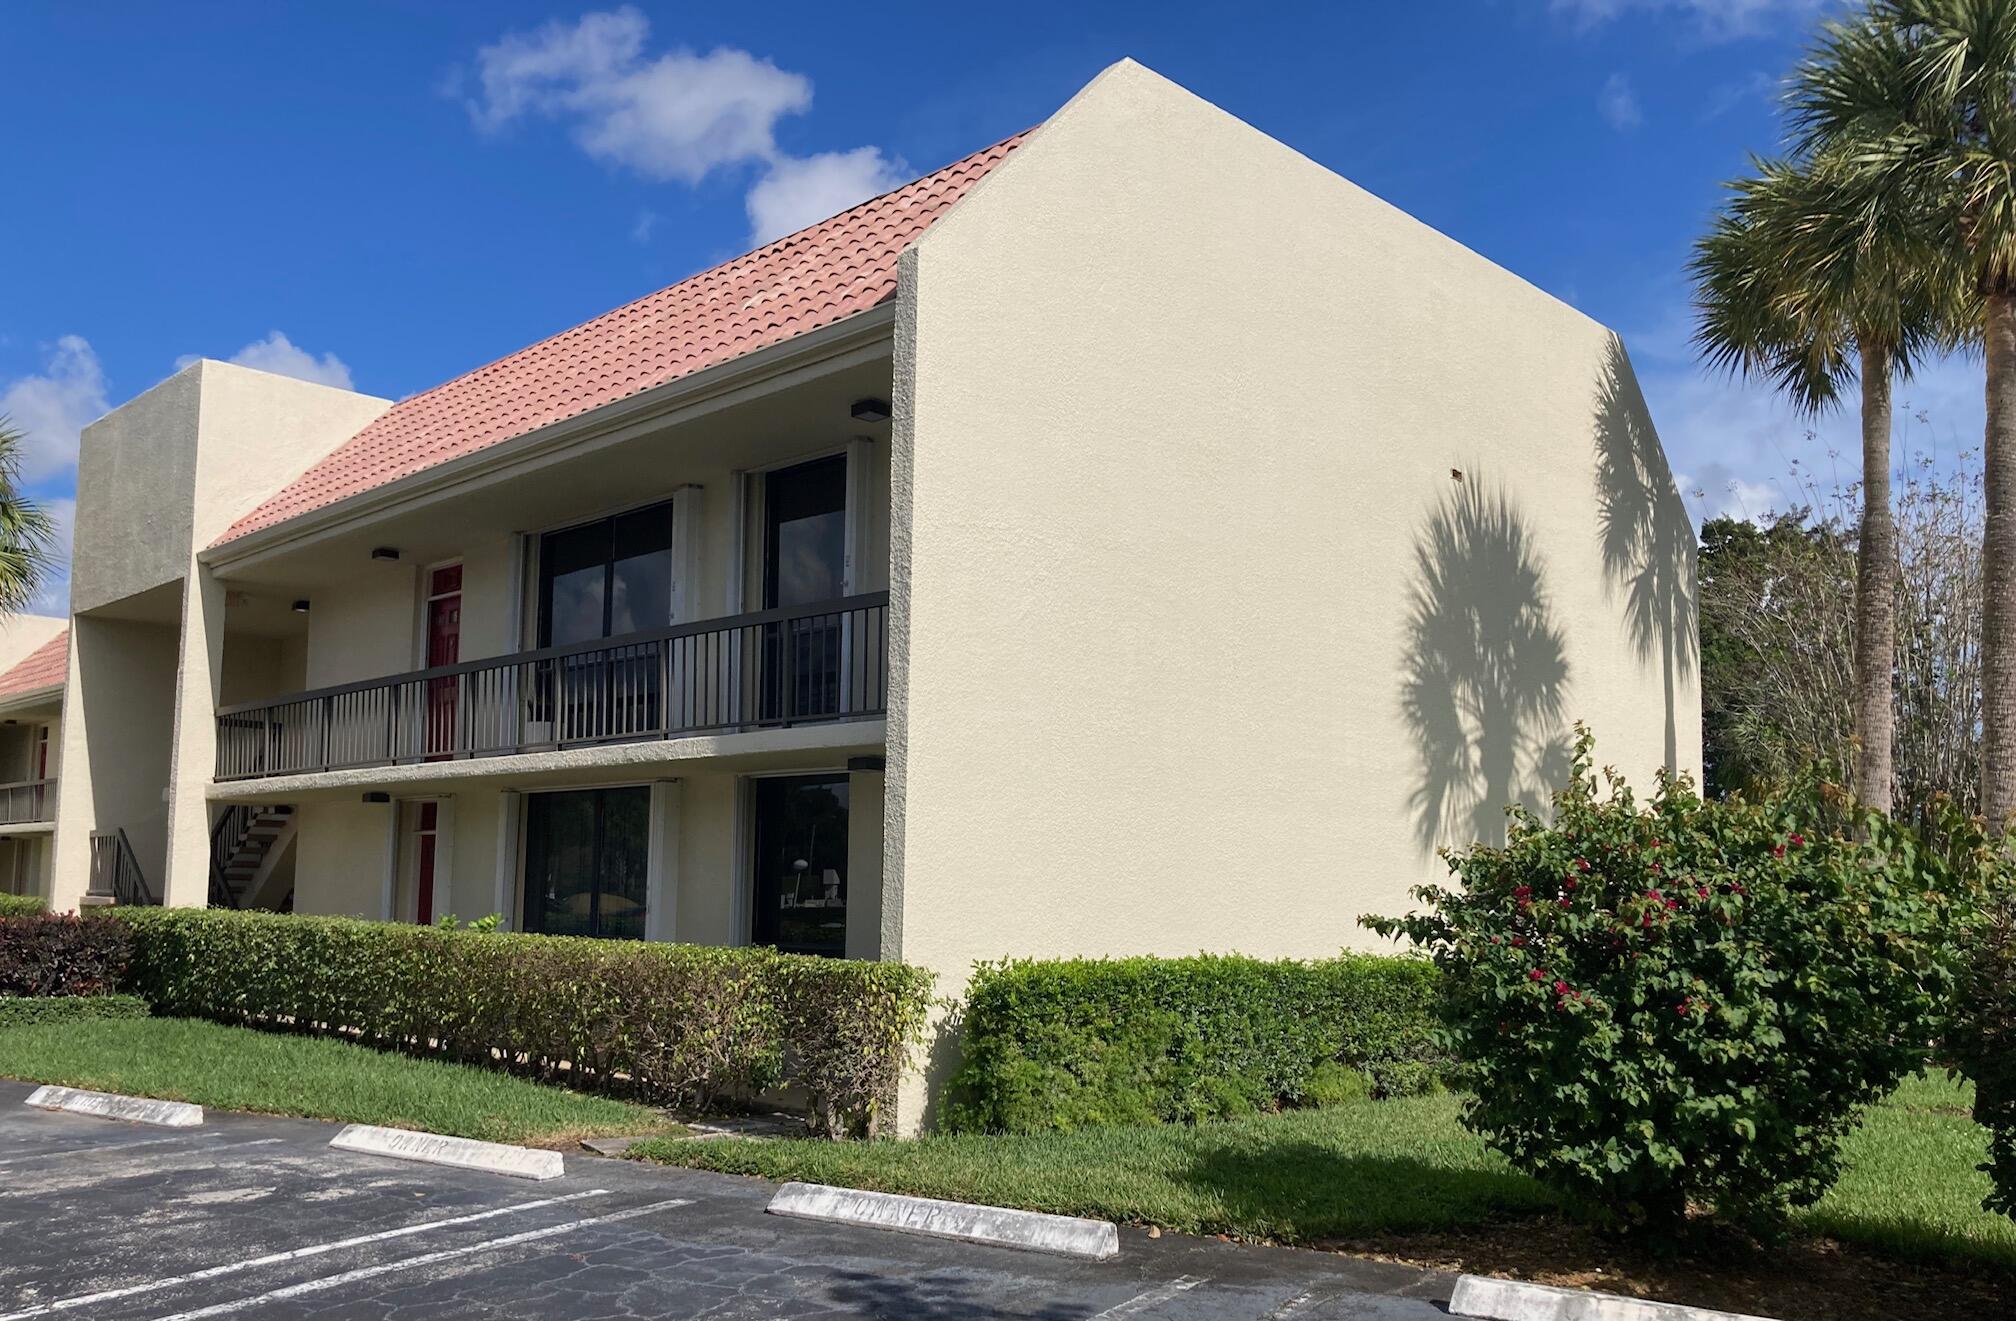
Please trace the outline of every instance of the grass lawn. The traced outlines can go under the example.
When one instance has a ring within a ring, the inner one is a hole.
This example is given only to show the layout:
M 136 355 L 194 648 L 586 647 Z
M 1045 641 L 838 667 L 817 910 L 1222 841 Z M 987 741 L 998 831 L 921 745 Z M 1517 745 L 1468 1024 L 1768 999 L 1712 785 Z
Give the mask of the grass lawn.
M 1455 1097 L 1370 1102 L 1188 1127 L 1124 1128 L 1022 1137 L 944 1136 L 914 1142 L 646 1141 L 631 1150 L 639 1158 L 775 1179 L 795 1179 L 1105 1218 L 1181 1231 L 1334 1248 L 1451 1269 L 1484 1271 L 1787 1317 L 1948 1317 L 2016 1286 L 2016 1222 L 1981 1211 L 1986 1134 L 1968 1117 L 1969 1092 L 1944 1078 L 1909 1080 L 1846 1144 L 1844 1177 L 1823 1201 L 1798 1216 L 1799 1240 L 1755 1254 L 1714 1242 L 1659 1256 L 1574 1223 L 1542 1187 L 1513 1171 L 1459 1125 Z
M 650 1109 L 603 1097 L 580 1094 L 479 1068 L 407 1057 L 333 1039 L 279 1035 L 191 1019 L 151 1018 L 23 1026 L 0 1030 L 0 1077 L 196 1103 L 214 1108 L 383 1125 L 487 1140 L 560 1147 L 587 1136 L 667 1132 L 677 1127 Z
M 1223 1233 L 1290 1243 L 1384 1229 L 1450 1228 L 1486 1216 L 1539 1212 L 1555 1205 L 1544 1189 L 1510 1171 L 1456 1123 L 1457 1101 L 1445 1096 L 1339 1107 L 1199 1125 L 1089 1129 L 1067 1134 L 1024 1137 L 944 1136 L 912 1142 L 710 1141 L 647 1142 L 632 1148 L 632 1155 L 717 1170 L 1102 1217 L 1196 1233 Z

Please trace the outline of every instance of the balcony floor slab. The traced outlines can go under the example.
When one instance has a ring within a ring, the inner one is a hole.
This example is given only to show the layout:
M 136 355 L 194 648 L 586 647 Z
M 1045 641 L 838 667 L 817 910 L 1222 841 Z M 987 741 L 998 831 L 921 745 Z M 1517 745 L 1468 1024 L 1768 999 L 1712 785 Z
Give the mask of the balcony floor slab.
M 433 790 L 485 787 L 506 788 L 604 782 L 628 772 L 643 778 L 676 776 L 682 767 L 694 772 L 754 772 L 836 763 L 853 756 L 884 754 L 887 721 L 876 719 L 722 733 L 393 766 L 367 766 L 333 771 L 216 782 L 208 786 L 207 797 L 214 802 L 293 802 L 340 798 L 357 792 L 380 791 L 418 795 Z

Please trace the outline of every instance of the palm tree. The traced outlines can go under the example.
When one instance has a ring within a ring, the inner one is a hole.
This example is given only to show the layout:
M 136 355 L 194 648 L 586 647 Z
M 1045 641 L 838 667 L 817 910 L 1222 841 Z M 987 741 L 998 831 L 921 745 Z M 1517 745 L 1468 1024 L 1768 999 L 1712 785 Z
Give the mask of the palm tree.
M 1710 364 L 1769 380 L 1802 411 L 1816 415 L 1837 406 L 1851 378 L 1859 383 L 1863 473 L 1856 592 L 1854 732 L 1857 740 L 1855 783 L 1860 799 L 1887 814 L 1894 803 L 1892 770 L 1896 549 L 1890 482 L 1893 383 L 1930 350 L 1949 346 L 1965 332 L 1972 301 L 1953 263 L 1927 259 L 1924 211 L 1901 192 L 1874 214 L 1853 209 L 1856 193 L 1842 179 L 1854 165 L 1823 151 L 1796 162 L 1757 161 L 1755 176 L 1731 183 L 1732 199 L 1697 246 L 1690 267 L 1697 290 L 1697 346 Z
M 48 514 L 36 501 L 21 492 L 20 466 L 23 434 L 14 428 L 7 417 L 0 414 L 0 616 L 25 611 L 56 562 L 55 527 Z
M 1875 0 L 1855 22 L 1830 24 L 1819 46 L 1795 76 L 1790 101 L 1801 146 L 1835 155 L 1844 162 L 1845 209 L 1861 216 L 1866 231 L 1878 230 L 1890 197 L 1910 197 L 1928 210 L 1928 260 L 1958 260 L 1980 299 L 1979 330 L 1986 360 L 1985 492 L 1981 810 L 1997 824 L 2016 816 L 2016 0 Z

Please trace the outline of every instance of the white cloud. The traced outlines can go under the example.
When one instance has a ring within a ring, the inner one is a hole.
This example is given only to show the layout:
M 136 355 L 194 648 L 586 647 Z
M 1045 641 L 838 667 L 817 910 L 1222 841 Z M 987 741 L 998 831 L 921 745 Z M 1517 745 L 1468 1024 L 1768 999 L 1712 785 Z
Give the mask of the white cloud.
M 773 127 L 779 117 L 810 107 L 810 80 L 740 50 L 723 47 L 702 55 L 684 48 L 646 59 L 647 18 L 628 6 L 612 12 L 587 14 L 574 26 L 554 21 L 533 32 L 508 35 L 477 52 L 479 95 L 467 104 L 478 126 L 494 131 L 522 115 L 535 114 L 571 121 L 576 141 L 593 157 L 628 167 L 650 178 L 696 182 L 716 167 L 770 156 L 775 150 Z
M 263 371 L 347 390 L 355 389 L 350 370 L 333 352 L 326 352 L 319 357 L 295 345 L 282 331 L 274 330 L 262 339 L 245 346 L 227 360 L 232 363 Z M 178 370 L 197 360 L 197 355 L 184 355 L 175 362 Z
M 654 210 L 641 210 L 631 228 L 631 237 L 634 242 L 641 244 L 647 243 L 661 218 Z
M 745 203 L 751 224 L 751 243 L 753 247 L 812 224 L 905 183 L 909 176 L 905 167 L 884 157 L 878 148 L 866 146 L 851 151 L 824 153 L 805 158 L 780 158 L 749 192 Z
M 813 93 L 810 79 L 740 49 L 721 47 L 702 54 L 683 47 L 649 55 L 650 21 L 632 6 L 507 35 L 477 51 L 472 94 L 466 77 L 460 90 L 471 119 L 480 130 L 494 133 L 523 118 L 540 117 L 564 123 L 587 155 L 653 180 L 695 184 L 717 170 L 754 166 L 762 170 L 746 201 L 757 243 L 830 216 L 901 181 L 897 165 L 873 146 L 798 158 L 777 148 L 774 129 L 781 118 L 809 110 Z M 641 221 L 633 237 L 648 237 L 650 225 Z
M 1605 120 L 1615 129 L 1625 131 L 1638 127 L 1642 122 L 1642 114 L 1630 80 L 1625 74 L 1618 72 L 1610 75 L 1599 94 L 1598 107 Z
M 68 472 L 77 462 L 80 431 L 110 409 L 102 367 L 90 344 L 80 335 L 62 336 L 47 356 L 44 372 L 17 378 L 0 391 L 0 411 L 24 437 L 21 454 L 23 480 L 30 485 Z
M 1701 36 L 1716 40 L 1729 40 L 1758 34 L 1785 20 L 1806 21 L 1825 7 L 1831 0 L 1549 0 L 1549 10 L 1584 31 L 1632 13 L 1662 12 L 1680 14 L 1691 21 Z

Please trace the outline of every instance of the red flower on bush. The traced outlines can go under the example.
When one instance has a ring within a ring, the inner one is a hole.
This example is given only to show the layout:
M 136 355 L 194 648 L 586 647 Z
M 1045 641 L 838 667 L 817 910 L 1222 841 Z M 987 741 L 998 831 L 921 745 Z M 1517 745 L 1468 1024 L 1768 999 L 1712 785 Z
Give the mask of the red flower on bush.
M 1794 832 L 1789 837 L 1789 843 L 1794 847 L 1802 847 L 1806 842 L 1805 837 L 1801 833 Z
M 1529 979 L 1535 981 L 1544 981 L 1547 976 L 1546 969 L 1536 968 L 1529 971 Z

